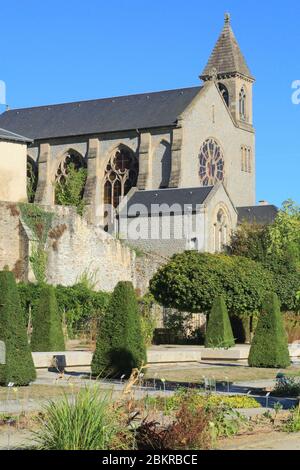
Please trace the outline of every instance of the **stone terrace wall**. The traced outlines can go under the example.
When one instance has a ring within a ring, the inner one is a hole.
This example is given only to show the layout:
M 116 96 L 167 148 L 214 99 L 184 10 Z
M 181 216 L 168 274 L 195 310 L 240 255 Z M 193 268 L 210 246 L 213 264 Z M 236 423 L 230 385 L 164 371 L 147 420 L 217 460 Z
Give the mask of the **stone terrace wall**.
M 149 281 L 158 268 L 167 261 L 167 258 L 152 254 L 136 255 L 134 250 L 105 232 L 99 227 L 89 224 L 87 220 L 79 216 L 73 208 L 59 206 L 47 207 L 42 208 L 55 214 L 49 234 L 46 248 L 48 255 L 47 279 L 50 284 L 74 285 L 85 272 L 92 277 L 96 284 L 96 290 L 112 291 L 118 281 L 132 281 L 140 294 L 144 294 L 147 290 Z M 6 266 L 15 273 L 17 280 L 24 281 L 34 281 L 35 279 L 29 263 L 29 255 L 33 245 L 31 232 L 23 224 L 20 217 L 20 211 L 17 204 L 6 202 L 0 202 L 0 270 Z
M 144 256 L 137 255 L 135 261 L 135 266 L 136 286 L 137 290 L 140 295 L 144 295 L 148 290 L 149 282 L 158 269 L 162 266 L 167 263 L 169 258 L 158 255 L 160 254 L 150 253 L 145 253 Z
M 48 209 L 56 213 L 48 239 L 48 261 L 47 278 L 49 283 L 53 284 L 74 285 L 85 272 L 96 281 L 96 290 L 112 291 L 118 281 L 132 281 L 135 285 L 135 253 L 105 232 L 101 228 L 91 225 L 83 218 L 77 215 L 75 210 L 67 207 L 55 206 L 54 208 Z

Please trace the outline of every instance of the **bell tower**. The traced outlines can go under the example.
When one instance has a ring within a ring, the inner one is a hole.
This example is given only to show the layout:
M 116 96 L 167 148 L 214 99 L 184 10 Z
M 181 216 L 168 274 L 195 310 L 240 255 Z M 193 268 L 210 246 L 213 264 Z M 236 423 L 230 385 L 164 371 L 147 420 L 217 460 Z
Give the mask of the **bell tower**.
M 236 39 L 231 26 L 230 15 L 226 12 L 224 26 L 207 64 L 199 78 L 205 82 L 213 80 L 217 83 L 225 101 L 230 110 L 235 121 L 239 127 L 251 130 L 253 126 L 252 91 L 255 79 L 252 75 Z

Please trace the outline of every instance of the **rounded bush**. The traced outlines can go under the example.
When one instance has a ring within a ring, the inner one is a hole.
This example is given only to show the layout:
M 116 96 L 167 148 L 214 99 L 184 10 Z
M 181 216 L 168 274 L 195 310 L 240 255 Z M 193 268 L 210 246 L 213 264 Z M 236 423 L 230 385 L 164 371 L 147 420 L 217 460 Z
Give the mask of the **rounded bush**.
M 166 307 L 176 309 L 184 312 L 205 313 L 209 312 L 216 297 L 222 295 L 226 303 L 230 315 L 242 316 L 256 312 L 261 308 L 263 298 L 266 292 L 272 290 L 273 278 L 271 274 L 263 268 L 261 264 L 246 258 L 221 254 L 200 253 L 195 251 L 188 251 L 173 256 L 168 264 L 159 269 L 150 282 L 150 290 L 157 302 Z

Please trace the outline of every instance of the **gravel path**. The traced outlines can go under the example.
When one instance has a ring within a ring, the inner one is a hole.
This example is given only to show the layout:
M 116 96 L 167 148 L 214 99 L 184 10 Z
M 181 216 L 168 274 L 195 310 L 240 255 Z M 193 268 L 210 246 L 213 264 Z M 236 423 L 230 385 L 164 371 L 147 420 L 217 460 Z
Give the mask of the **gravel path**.
M 300 433 L 291 434 L 276 432 L 269 433 L 249 436 L 234 437 L 236 438 L 232 439 L 223 444 L 219 445 L 218 450 L 300 450 Z

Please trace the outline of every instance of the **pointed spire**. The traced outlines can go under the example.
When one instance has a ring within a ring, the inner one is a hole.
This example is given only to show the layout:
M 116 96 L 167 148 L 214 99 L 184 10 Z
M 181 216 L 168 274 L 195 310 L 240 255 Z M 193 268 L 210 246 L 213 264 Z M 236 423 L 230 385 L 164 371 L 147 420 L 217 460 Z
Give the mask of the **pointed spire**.
M 200 78 L 204 80 L 207 80 L 212 77 L 212 71 L 216 70 L 219 78 L 230 75 L 239 74 L 243 75 L 251 79 L 254 79 L 250 71 L 233 32 L 230 21 L 230 13 L 225 13 L 225 23 L 222 31 L 205 68 Z

